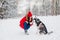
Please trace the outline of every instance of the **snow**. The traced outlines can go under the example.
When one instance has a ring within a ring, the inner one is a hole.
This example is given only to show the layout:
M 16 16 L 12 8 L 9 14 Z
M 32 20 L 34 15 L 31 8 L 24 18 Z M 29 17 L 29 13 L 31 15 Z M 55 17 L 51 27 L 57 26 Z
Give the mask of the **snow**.
M 5 19 L 1 20 L 0 18 L 0 40 L 60 40 L 60 16 L 38 16 L 38 19 L 39 17 L 41 21 L 46 25 L 47 29 L 49 32 L 52 31 L 53 31 L 53 33 L 49 35 L 47 34 L 48 35 L 39 34 L 35 33 L 37 32 L 37 28 L 35 22 L 33 25 L 28 31 L 29 35 L 25 35 L 24 32 L 24 30 L 19 27 L 19 22 L 22 17 L 20 18 L 13 18 Z

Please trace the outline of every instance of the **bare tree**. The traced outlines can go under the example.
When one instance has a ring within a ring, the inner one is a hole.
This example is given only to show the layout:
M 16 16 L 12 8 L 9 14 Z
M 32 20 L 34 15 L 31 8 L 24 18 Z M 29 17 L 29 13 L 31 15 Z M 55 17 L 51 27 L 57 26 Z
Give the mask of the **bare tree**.
M 8 2 L 4 1 L 6 0 L 0 0 L 1 5 L 0 6 L 0 18 L 3 19 L 5 14 L 5 12 L 7 8 L 5 7 L 8 7 L 3 5 Z

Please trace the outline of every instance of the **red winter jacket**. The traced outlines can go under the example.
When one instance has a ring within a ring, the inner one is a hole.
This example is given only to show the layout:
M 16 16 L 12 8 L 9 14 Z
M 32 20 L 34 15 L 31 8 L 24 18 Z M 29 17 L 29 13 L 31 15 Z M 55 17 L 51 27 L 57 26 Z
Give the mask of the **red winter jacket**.
M 20 20 L 20 27 L 24 29 L 24 23 L 26 20 L 26 16 L 24 17 Z M 27 15 L 28 17 L 32 17 L 32 13 L 29 11 Z

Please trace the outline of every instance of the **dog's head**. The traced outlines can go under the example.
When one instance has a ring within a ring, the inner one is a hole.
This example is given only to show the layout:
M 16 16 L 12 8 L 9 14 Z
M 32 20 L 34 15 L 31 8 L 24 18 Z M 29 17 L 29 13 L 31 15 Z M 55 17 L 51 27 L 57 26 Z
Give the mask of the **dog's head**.
M 35 22 L 39 22 L 41 20 L 38 18 L 34 18 Z
M 41 22 L 39 18 L 34 18 L 35 22 L 37 25 L 38 27 Z

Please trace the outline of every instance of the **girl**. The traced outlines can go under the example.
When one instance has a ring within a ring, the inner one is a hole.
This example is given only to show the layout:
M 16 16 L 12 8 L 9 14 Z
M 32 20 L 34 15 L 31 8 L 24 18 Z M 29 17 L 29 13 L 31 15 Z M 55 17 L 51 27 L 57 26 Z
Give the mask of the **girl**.
M 28 34 L 27 32 L 30 27 L 33 23 L 32 22 L 32 13 L 30 11 L 26 14 L 25 18 L 24 16 L 20 22 L 20 28 L 21 26 L 24 30 L 25 34 L 29 35 Z

